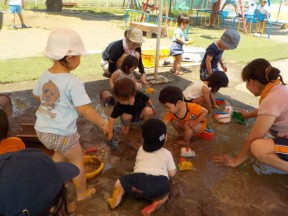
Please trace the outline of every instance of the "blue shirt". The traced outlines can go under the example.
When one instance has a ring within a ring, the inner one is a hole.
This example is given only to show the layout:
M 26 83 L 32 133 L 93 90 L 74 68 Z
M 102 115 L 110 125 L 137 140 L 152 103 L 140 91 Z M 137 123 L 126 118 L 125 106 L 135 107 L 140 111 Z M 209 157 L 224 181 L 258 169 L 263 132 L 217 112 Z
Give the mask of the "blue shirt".
M 67 136 L 71 135 L 77 131 L 77 127 L 76 122 L 78 117 L 78 113 L 75 107 L 83 105 L 90 104 L 91 101 L 85 90 L 83 83 L 79 80 L 75 78 L 69 73 L 63 73 L 55 74 L 45 71 L 39 79 L 33 91 L 33 94 L 40 97 L 41 103 L 36 113 L 37 119 L 35 125 L 35 129 L 40 132 L 51 133 L 60 135 Z
M 218 64 L 222 57 L 224 50 L 222 50 L 217 47 L 215 42 L 211 44 L 210 44 L 206 50 L 206 52 L 202 60 L 200 69 L 207 69 L 206 64 L 206 59 L 207 55 L 211 56 L 212 57 L 211 64 L 212 69 L 218 68 Z

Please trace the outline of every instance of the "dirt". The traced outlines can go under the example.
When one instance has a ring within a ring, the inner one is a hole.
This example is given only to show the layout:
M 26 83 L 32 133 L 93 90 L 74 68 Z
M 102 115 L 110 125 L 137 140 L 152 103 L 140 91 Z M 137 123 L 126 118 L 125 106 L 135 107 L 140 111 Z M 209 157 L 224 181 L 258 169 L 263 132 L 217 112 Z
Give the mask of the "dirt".
M 179 171 L 175 177 L 170 180 L 171 190 L 169 201 L 153 215 L 190 216 L 221 216 L 282 215 L 287 215 L 287 181 L 284 175 L 264 175 L 265 169 L 252 158 L 237 169 L 232 169 L 220 166 L 211 162 L 211 155 L 218 153 L 228 153 L 234 155 L 238 152 L 254 121 L 249 119 L 246 127 L 232 120 L 230 124 L 219 124 L 209 115 L 208 126 L 215 131 L 215 139 L 209 142 L 198 137 L 194 137 L 190 146 L 197 156 L 192 160 L 193 166 L 193 171 Z M 56 27 L 64 26 L 77 30 L 82 37 L 87 49 L 93 52 L 103 50 L 108 43 L 123 37 L 123 31 L 119 26 L 122 20 L 107 17 L 64 14 L 49 14 L 42 12 L 25 11 L 24 16 L 26 23 L 33 28 L 11 31 L 4 27 L 0 33 L 1 59 L 18 58 L 41 55 L 49 34 Z M 96 127 L 80 117 L 77 123 L 81 137 L 80 141 L 84 151 L 95 146 L 99 150 L 92 154 L 102 159 L 105 164 L 103 172 L 98 176 L 88 181 L 88 185 L 96 187 L 97 191 L 89 200 L 80 203 L 76 215 L 86 215 L 112 216 L 121 215 L 139 215 L 142 208 L 150 203 L 125 196 L 119 207 L 114 210 L 110 209 L 105 201 L 112 193 L 114 182 L 119 176 L 133 171 L 137 150 L 143 141 L 141 137 L 141 132 L 137 125 L 132 125 L 131 130 L 128 136 L 121 136 L 116 150 L 112 151 L 104 137 Z M 13 107 L 13 114 L 9 119 L 11 126 L 10 135 L 15 136 L 22 130 L 21 122 L 35 122 L 35 111 L 38 105 L 32 97 L 31 91 L 35 81 L 12 84 L 0 85 L 0 92 L 8 92 L 12 99 Z M 241 66 L 230 61 L 228 77 L 231 81 L 229 87 L 221 92 L 223 97 L 235 107 L 249 109 L 257 105 L 257 101 L 246 89 L 240 78 Z M 160 74 L 171 80 L 171 83 L 152 86 L 155 90 L 150 96 L 157 109 L 157 117 L 162 118 L 165 112 L 158 100 L 159 91 L 165 86 L 172 84 L 183 88 L 188 85 L 189 79 L 199 79 L 199 66 L 186 66 L 191 70 L 182 77 L 175 76 L 167 72 L 171 68 L 161 68 Z M 108 85 L 106 78 L 100 76 L 93 79 L 87 78 L 85 85 L 88 94 L 92 101 L 92 106 L 103 116 L 109 116 L 111 108 L 105 108 L 100 105 L 99 92 Z M 180 146 L 176 145 L 177 135 L 174 129 L 169 125 L 168 130 L 168 141 L 164 146 L 172 152 L 175 162 L 178 163 L 180 152 Z M 155 47 L 155 39 L 146 39 L 144 46 Z M 69 200 L 74 197 L 73 186 L 68 183 Z M 284 65 L 287 65 L 287 59 L 274 64 L 285 70 Z M 171 45 L 171 40 L 163 38 L 160 46 Z M 4 12 L 4 25 L 9 26 L 8 13 Z M 269 167 L 265 174 L 270 173 Z

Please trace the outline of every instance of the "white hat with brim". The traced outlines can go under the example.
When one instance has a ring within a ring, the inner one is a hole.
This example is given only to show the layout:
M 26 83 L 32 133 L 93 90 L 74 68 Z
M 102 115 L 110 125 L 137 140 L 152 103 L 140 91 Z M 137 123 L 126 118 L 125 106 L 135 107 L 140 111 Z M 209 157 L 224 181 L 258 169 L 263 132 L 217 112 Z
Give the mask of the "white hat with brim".
M 46 49 L 45 47 L 44 55 L 51 59 L 55 60 L 59 60 L 66 56 L 83 56 L 87 54 L 82 40 L 78 33 L 70 29 L 62 28 L 60 28 L 55 30 L 50 34 L 48 39 Z
M 128 29 L 127 32 L 127 38 L 131 41 L 135 43 L 141 43 L 145 42 L 143 38 L 143 34 L 142 30 L 141 30 L 137 28 L 130 28 L 132 29 Z

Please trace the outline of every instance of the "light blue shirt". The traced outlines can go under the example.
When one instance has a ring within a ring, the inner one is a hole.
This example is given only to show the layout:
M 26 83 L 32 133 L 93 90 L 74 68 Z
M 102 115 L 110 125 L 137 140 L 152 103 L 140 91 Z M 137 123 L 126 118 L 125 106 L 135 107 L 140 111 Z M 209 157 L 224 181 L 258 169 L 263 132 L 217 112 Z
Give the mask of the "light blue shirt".
M 55 74 L 45 71 L 39 79 L 33 91 L 33 94 L 40 97 L 41 103 L 36 113 L 37 119 L 35 125 L 35 129 L 40 132 L 51 133 L 60 135 L 67 136 L 71 135 L 77 131 L 77 127 L 76 122 L 78 117 L 78 113 L 75 107 L 84 105 L 92 103 L 85 90 L 83 83 L 79 80 L 74 77 L 69 73 L 63 73 Z
M 179 34 L 182 40 L 185 41 L 185 35 L 183 31 L 182 32 L 181 28 L 177 27 L 174 33 L 173 42 L 176 42 L 176 36 Z

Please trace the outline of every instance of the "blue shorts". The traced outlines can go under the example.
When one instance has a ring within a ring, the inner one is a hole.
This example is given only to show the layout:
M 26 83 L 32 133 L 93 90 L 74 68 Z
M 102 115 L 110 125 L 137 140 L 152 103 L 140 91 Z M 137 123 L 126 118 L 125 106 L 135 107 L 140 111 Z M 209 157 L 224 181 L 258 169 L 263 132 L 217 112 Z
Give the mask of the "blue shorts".
M 207 81 L 208 77 L 209 77 L 208 72 L 206 68 L 200 68 L 200 79 L 203 81 Z M 219 69 L 217 68 L 212 68 L 212 72 L 219 72 Z
M 123 188 L 125 192 L 126 193 L 133 196 L 137 198 L 142 198 L 148 200 L 158 200 L 162 198 L 168 194 L 170 190 L 168 177 L 164 176 L 158 176 L 150 175 L 143 173 L 133 173 L 128 175 L 122 176 L 119 179 Z
M 11 5 L 10 4 L 9 9 L 12 14 L 18 13 L 16 14 L 21 14 L 22 12 L 21 6 L 19 5 Z
M 236 6 L 237 5 L 235 0 L 226 0 L 226 2 L 224 3 L 229 4 L 233 4 L 231 5 Z
M 277 138 L 273 138 L 274 144 L 274 148 L 276 153 L 279 158 L 285 161 L 288 161 L 288 138 L 280 137 L 275 137 Z
M 183 45 L 177 42 L 173 42 L 173 43 L 170 48 L 170 55 L 173 56 L 182 55 L 184 53 L 183 46 Z

